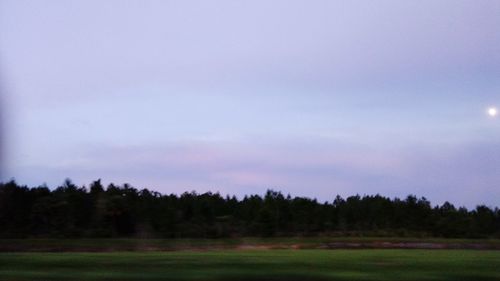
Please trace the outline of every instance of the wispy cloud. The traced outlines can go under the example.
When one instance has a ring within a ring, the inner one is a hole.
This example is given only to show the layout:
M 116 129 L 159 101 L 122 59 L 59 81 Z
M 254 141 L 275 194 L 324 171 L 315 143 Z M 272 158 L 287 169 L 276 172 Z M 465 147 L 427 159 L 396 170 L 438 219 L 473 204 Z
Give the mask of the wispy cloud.
M 97 178 L 155 188 L 167 192 L 180 192 L 187 189 L 210 190 L 239 194 L 261 192 L 270 187 L 300 195 L 316 196 L 328 201 L 334 194 L 373 193 L 403 196 L 409 193 L 417 193 L 438 201 L 448 199 L 465 204 L 498 202 L 499 122 L 484 115 L 484 108 L 499 103 L 500 43 L 500 1 L 440 1 L 312 1 L 292 0 L 238 2 L 227 0 L 214 2 L 198 1 L 129 1 L 126 6 L 120 1 L 29 1 L 0 1 L 0 65 L 8 109 L 2 140 L 5 144 L 6 179 L 13 176 L 23 182 L 56 184 L 68 176 L 81 183 Z
M 276 143 L 260 144 L 221 142 L 179 142 L 162 145 L 146 146 L 102 146 L 79 152 L 69 158 L 69 162 L 53 166 L 48 165 L 27 167 L 19 167 L 20 180 L 40 183 L 50 178 L 55 185 L 68 175 L 81 184 L 97 178 L 115 182 L 128 182 L 139 187 L 150 187 L 166 193 L 190 190 L 206 191 L 211 190 L 231 194 L 260 193 L 269 187 L 300 195 L 314 196 L 324 200 L 331 200 L 334 195 L 371 194 L 379 193 L 392 196 L 405 196 L 410 193 L 426 196 L 437 203 L 447 199 L 459 204 L 473 205 L 480 203 L 495 204 L 500 198 L 498 169 L 500 165 L 499 142 L 455 145 L 416 145 L 401 147 L 381 146 L 375 147 L 354 145 L 347 143 L 318 142 L 312 143 Z

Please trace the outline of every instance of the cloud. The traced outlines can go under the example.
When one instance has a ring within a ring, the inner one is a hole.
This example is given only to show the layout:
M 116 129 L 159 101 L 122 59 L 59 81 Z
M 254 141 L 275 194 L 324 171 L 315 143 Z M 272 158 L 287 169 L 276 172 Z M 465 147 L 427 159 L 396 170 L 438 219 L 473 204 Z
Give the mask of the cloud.
M 218 1 L 217 5 L 205 2 L 131 2 L 125 5 L 119 1 L 81 1 L 77 3 L 35 2 L 28 4 L 9 0 L 0 2 L 0 54 L 3 86 L 10 96 L 4 141 L 8 176 L 16 176 L 21 182 L 58 184 L 67 175 L 82 184 L 98 178 L 154 188 L 166 192 L 180 192 L 187 189 L 214 190 L 239 194 L 259 192 L 271 187 L 301 195 L 315 196 L 327 200 L 336 194 L 371 193 L 399 196 L 414 192 L 436 200 L 452 199 L 463 204 L 498 203 L 498 147 L 499 132 L 497 123 L 485 122 L 484 107 L 497 102 L 500 83 L 497 77 L 500 70 L 499 1 L 378 1 L 374 2 L 300 1 Z
M 437 203 L 447 200 L 470 206 L 481 203 L 495 205 L 500 198 L 500 174 L 498 170 L 500 163 L 499 142 L 455 145 L 418 145 L 397 147 L 385 146 L 375 147 L 345 143 L 317 142 L 313 143 L 278 143 L 190 142 L 174 142 L 161 145 L 139 146 L 110 146 L 94 147 L 73 157 L 73 161 L 57 166 L 20 167 L 21 179 L 58 182 L 69 176 L 79 183 L 87 183 L 96 178 L 119 183 L 127 182 L 140 187 L 147 187 L 166 193 L 179 193 L 187 190 L 208 191 L 219 191 L 223 193 L 242 195 L 250 193 L 263 193 L 268 187 L 295 194 L 316 197 L 323 200 L 332 200 L 335 195 L 372 194 L 378 193 L 389 196 L 405 196 L 411 193 L 426 197 Z

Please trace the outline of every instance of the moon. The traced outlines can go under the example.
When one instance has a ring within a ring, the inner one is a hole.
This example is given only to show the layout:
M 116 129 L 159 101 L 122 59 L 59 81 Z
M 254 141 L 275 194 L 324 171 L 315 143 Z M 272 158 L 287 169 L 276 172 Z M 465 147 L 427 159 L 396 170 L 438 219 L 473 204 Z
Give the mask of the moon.
M 497 116 L 498 112 L 497 108 L 493 107 L 489 107 L 487 112 L 489 116 L 493 117 Z

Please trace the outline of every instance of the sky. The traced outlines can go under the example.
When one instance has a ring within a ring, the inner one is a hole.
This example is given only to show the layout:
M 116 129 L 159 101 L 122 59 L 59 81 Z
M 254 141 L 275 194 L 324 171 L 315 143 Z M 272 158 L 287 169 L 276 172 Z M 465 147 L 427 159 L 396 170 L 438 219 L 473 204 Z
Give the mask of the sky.
M 222 194 L 262 194 L 267 188 L 331 202 L 336 195 L 379 194 L 391 197 L 424 196 L 436 204 L 448 201 L 460 206 L 474 207 L 478 204 L 500 207 L 500 118 L 487 115 L 487 108 L 500 106 L 500 1 L 473 0 L 371 1 L 220 0 L 212 1 L 122 1 L 116 0 L 46 1 L 0 0 L 0 77 L 3 160 L 1 180 L 14 179 L 21 184 L 58 186 L 66 177 L 83 186 L 100 177 L 104 182 L 125 183 L 166 193 L 218 191 Z

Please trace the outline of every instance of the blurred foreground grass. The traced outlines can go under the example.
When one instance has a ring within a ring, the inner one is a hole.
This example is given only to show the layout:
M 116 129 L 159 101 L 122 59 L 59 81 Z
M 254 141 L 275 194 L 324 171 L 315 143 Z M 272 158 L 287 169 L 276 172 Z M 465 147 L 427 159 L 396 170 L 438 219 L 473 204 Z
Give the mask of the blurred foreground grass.
M 0 253 L 0 280 L 161 280 L 345 280 L 469 280 L 473 281 L 488 280 L 500 280 L 500 251 L 450 250 L 375 250 L 227 250 L 205 251 L 143 252 L 81 253 Z

